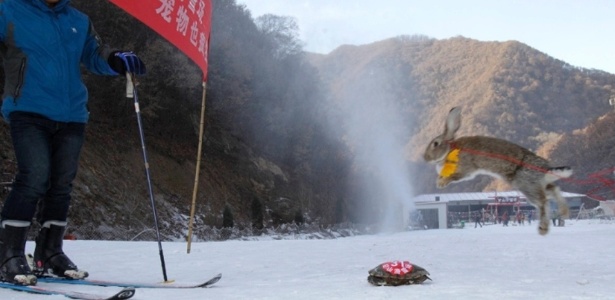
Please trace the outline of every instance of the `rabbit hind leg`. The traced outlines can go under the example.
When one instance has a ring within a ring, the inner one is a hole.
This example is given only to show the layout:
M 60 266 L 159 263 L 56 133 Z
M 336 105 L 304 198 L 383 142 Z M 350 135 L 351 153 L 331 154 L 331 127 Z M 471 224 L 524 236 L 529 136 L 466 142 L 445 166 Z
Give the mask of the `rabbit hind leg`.
M 559 187 L 553 184 L 549 184 L 546 186 L 546 190 L 555 199 L 558 206 L 558 215 L 563 218 L 567 218 L 569 215 L 569 208 L 567 202 L 563 196 L 561 194 Z
M 521 192 L 526 196 L 528 201 L 538 208 L 539 212 L 539 218 L 540 220 L 538 230 L 540 235 L 547 235 L 549 228 L 549 220 L 547 215 L 547 211 L 546 207 L 548 203 L 546 197 L 545 190 L 540 187 L 534 186 L 528 187 L 518 187 Z
M 545 209 L 545 204 L 543 203 L 544 204 L 538 207 L 539 209 L 540 221 L 538 229 L 540 235 L 545 235 L 548 233 L 549 229 L 549 220 L 547 214 L 546 207 Z

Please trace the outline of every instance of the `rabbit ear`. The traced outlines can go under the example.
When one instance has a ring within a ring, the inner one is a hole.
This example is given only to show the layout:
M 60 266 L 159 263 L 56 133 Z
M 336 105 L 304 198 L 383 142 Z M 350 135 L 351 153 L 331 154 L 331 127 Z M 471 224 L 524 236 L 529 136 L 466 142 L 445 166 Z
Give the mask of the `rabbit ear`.
M 450 110 L 450 111 L 446 121 L 445 128 L 443 135 L 444 139 L 447 140 L 451 140 L 454 138 L 455 134 L 460 127 L 461 123 L 461 108 L 459 107 L 455 107 Z

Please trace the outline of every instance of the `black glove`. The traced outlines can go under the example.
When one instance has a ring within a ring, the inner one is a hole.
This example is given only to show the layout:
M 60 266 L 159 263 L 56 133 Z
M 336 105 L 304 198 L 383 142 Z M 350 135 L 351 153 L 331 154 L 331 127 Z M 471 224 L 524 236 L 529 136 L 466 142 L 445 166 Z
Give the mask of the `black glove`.
M 136 75 L 143 75 L 146 73 L 146 69 L 145 65 L 137 55 L 131 51 L 114 51 L 109 55 L 108 59 L 108 63 L 110 67 L 120 75 L 124 75 L 127 73 L 132 73 Z

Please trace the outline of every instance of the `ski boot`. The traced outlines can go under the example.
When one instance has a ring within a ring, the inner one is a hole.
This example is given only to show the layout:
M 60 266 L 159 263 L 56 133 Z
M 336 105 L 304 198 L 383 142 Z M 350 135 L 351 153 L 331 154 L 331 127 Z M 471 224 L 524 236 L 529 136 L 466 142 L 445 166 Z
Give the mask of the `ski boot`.
M 37 282 L 37 278 L 30 269 L 25 256 L 25 246 L 27 239 L 27 235 L 31 222 L 14 220 L 5 220 L 0 223 L 0 281 L 3 281 L 19 285 L 35 285 Z
M 63 240 L 67 222 L 59 221 L 46 221 L 43 225 L 36 239 L 36 245 L 34 253 L 33 268 L 35 274 L 40 277 L 60 277 L 72 279 L 82 279 L 88 276 L 88 272 L 80 270 L 68 257 L 62 250 Z

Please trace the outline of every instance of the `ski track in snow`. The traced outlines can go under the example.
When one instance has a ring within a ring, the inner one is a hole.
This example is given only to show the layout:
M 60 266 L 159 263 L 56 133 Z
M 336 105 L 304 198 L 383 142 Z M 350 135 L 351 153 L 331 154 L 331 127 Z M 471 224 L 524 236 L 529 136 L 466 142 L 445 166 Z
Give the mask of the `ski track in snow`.
M 221 272 L 222 278 L 213 288 L 181 290 L 138 289 L 134 299 L 160 300 L 177 299 L 187 300 L 208 299 L 442 299 L 499 299 L 615 299 L 615 221 L 586 220 L 576 221 L 568 220 L 565 227 L 552 227 L 547 237 L 537 234 L 537 224 L 518 226 L 487 225 L 482 228 L 474 228 L 474 223 L 468 223 L 465 229 L 424 230 L 324 240 L 281 240 L 235 241 L 193 243 L 190 255 L 186 253 L 186 243 L 164 242 L 163 247 L 168 277 L 182 283 L 199 283 Z M 157 242 L 65 241 L 65 251 L 81 267 L 89 271 L 92 279 L 109 279 L 134 281 L 159 282 L 163 279 Z M 376 287 L 367 283 L 367 271 L 381 263 L 393 260 L 407 260 L 430 271 L 432 280 L 420 285 L 392 287 Z M 67 299 L 60 296 L 39 296 L 0 289 L 0 300 L 46 300 Z M 62 288 L 106 295 L 111 294 L 120 288 L 63 285 Z M 34 242 L 28 242 L 27 251 L 33 252 Z

